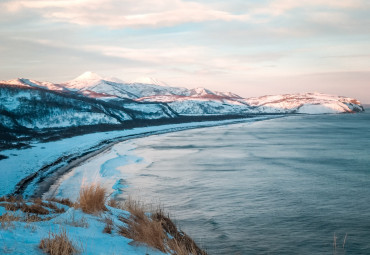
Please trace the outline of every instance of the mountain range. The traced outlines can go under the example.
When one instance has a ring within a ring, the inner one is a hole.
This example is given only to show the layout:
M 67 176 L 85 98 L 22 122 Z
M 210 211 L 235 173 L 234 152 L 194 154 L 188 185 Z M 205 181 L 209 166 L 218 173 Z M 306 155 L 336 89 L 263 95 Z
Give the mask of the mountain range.
M 218 92 L 203 88 L 190 89 L 178 87 L 170 87 L 165 83 L 152 78 L 143 78 L 133 82 L 124 82 L 115 78 L 104 78 L 92 72 L 86 72 L 72 80 L 57 84 L 49 82 L 42 82 L 24 78 L 4 81 L 0 81 L 0 127 L 2 142 L 7 144 L 22 140 L 37 139 L 55 139 L 61 135 L 83 133 L 166 123 L 174 123 L 199 120 L 206 120 L 242 117 L 259 114 L 282 114 L 303 113 L 308 114 L 360 112 L 364 110 L 360 102 L 352 98 L 315 93 L 291 94 L 245 98 L 230 92 Z M 60 132 L 61 128 L 65 132 Z

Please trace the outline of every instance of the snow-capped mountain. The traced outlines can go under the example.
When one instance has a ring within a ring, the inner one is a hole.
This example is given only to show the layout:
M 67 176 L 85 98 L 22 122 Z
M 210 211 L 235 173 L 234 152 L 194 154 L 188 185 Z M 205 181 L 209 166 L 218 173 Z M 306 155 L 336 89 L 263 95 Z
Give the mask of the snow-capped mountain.
M 13 132 L 14 137 L 39 130 L 45 130 L 78 127 L 91 127 L 87 129 L 91 131 L 97 130 L 93 127 L 123 128 L 138 125 L 149 125 L 165 123 L 175 123 L 194 120 L 195 116 L 205 119 L 220 116 L 224 118 L 239 117 L 254 114 L 279 114 L 298 113 L 311 114 L 357 112 L 364 111 L 358 99 L 329 95 L 318 93 L 290 94 L 274 96 L 265 96 L 253 98 L 244 98 L 230 92 L 218 92 L 203 88 L 191 89 L 159 85 L 156 79 L 141 80 L 145 82 L 157 83 L 157 84 L 133 83 L 126 83 L 114 78 L 105 78 L 91 72 L 87 72 L 72 80 L 59 84 L 37 81 L 23 78 L 6 81 L 0 81 L 0 131 L 4 131 L 10 140 Z
M 62 86 L 67 89 L 74 91 L 78 91 L 83 94 L 88 96 L 104 98 L 109 100 L 113 97 L 134 99 L 138 101 L 155 102 L 171 101 L 179 97 L 191 97 L 195 98 L 214 97 L 240 97 L 230 92 L 226 93 L 220 92 L 213 92 L 207 89 L 203 88 L 190 89 L 178 87 L 169 87 L 166 83 L 153 78 L 140 78 L 131 83 L 126 83 L 114 78 L 104 78 L 92 72 L 85 72 L 85 73 L 70 81 L 60 84 Z
M 255 98 L 243 98 L 236 94 L 229 92 L 218 92 L 203 88 L 190 89 L 177 87 L 170 87 L 164 82 L 159 81 L 154 78 L 143 78 L 134 83 L 127 83 L 113 79 L 104 78 L 91 72 L 87 72 L 73 80 L 60 85 L 66 89 L 70 89 L 90 97 L 98 97 L 104 100 L 113 100 L 119 98 L 131 99 L 137 102 L 147 102 L 166 103 L 171 107 L 179 114 L 195 115 L 214 114 L 235 114 L 258 113 L 306 113 L 310 114 L 327 113 L 334 113 L 358 111 L 364 110 L 356 99 L 327 95 L 318 93 L 293 94 L 273 96 L 266 96 Z
M 178 87 L 170 87 L 166 83 L 158 81 L 154 78 L 143 78 L 136 83 L 126 83 L 115 78 L 105 78 L 91 72 L 86 72 L 72 80 L 58 85 L 48 82 L 41 82 L 23 78 L 7 81 L 0 81 L 3 85 L 27 87 L 32 88 L 39 88 L 51 91 L 58 91 L 61 93 L 68 93 L 113 103 L 133 109 L 136 111 L 148 110 L 158 104 L 171 108 L 171 112 L 178 114 L 193 115 L 222 114 L 273 113 L 306 113 L 310 114 L 321 113 L 357 112 L 363 110 L 360 102 L 355 99 L 318 93 L 291 94 L 272 96 L 265 96 L 253 98 L 245 98 L 230 92 L 218 92 L 203 88 L 190 89 Z

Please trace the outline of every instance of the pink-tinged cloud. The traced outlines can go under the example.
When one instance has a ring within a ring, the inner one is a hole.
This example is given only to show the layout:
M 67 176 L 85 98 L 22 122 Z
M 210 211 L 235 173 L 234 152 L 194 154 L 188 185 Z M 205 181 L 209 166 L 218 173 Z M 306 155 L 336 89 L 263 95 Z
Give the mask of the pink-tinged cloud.
M 319 0 L 274 0 L 263 5 L 257 6 L 251 10 L 253 14 L 265 14 L 273 16 L 282 15 L 288 11 L 293 10 L 297 8 L 323 8 L 323 7 L 331 9 L 355 9 L 362 8 L 370 6 L 368 1 L 362 0 L 347 0 L 343 1 L 337 0 L 325 0 L 327 1 Z
M 124 1 L 118 0 L 93 0 L 39 1 L 31 0 L 29 1 L 12 1 L 5 4 L 8 11 L 15 12 L 27 9 L 43 10 L 40 14 L 45 18 L 57 21 L 67 22 L 82 25 L 97 25 L 111 28 L 138 27 L 146 26 L 153 27 L 172 26 L 184 23 L 193 22 L 213 21 L 215 20 L 228 21 L 239 20 L 241 21 L 249 19 L 249 15 L 236 15 L 220 10 L 213 9 L 206 5 L 195 2 L 176 0 L 156 0 L 155 2 L 147 0 L 141 1 L 136 1 L 128 0 Z

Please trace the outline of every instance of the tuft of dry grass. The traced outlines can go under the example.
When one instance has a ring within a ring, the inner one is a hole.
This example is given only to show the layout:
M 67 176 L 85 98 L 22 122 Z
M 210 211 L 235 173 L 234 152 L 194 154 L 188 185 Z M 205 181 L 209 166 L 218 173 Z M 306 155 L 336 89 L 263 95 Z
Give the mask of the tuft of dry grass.
M 148 216 L 145 212 L 145 207 L 140 203 L 129 198 L 125 202 L 123 206 L 124 209 L 130 212 L 130 217 L 128 218 L 121 217 L 120 220 L 127 225 L 125 226 L 119 226 L 119 232 L 120 234 L 137 242 L 144 243 L 160 251 L 172 254 L 187 255 L 191 254 L 194 255 L 206 255 L 207 253 L 198 247 L 196 243 L 188 236 L 183 232 L 178 230 L 176 226 L 169 217 L 165 215 L 161 209 L 157 209 Z
M 46 253 L 52 255 L 69 255 L 74 254 L 79 252 L 79 250 L 74 246 L 72 242 L 68 237 L 65 229 L 58 234 L 52 233 L 49 232 L 49 236 L 46 238 L 41 240 L 39 246 L 39 248 L 43 250 Z
M 97 214 L 101 212 L 106 210 L 105 204 L 106 200 L 106 189 L 101 186 L 97 184 L 93 184 L 85 186 L 81 188 L 79 196 L 78 201 L 75 206 L 78 208 L 81 208 L 82 211 L 89 214 Z
M 166 234 L 167 233 L 174 238 L 167 238 L 168 252 L 174 254 L 183 255 L 181 254 L 187 255 L 191 254 L 196 255 L 207 255 L 207 253 L 198 246 L 193 239 L 186 234 L 182 231 L 178 230 L 176 226 L 170 218 L 169 215 L 165 215 L 162 209 L 157 209 L 157 211 L 152 214 L 151 217 L 153 221 L 161 222 L 162 227 Z
M 119 219 L 123 222 L 126 223 L 127 227 L 121 226 L 119 228 L 119 232 L 120 234 L 137 242 L 144 243 L 150 246 L 163 252 L 166 252 L 166 248 L 165 241 L 166 236 L 161 224 L 161 222 L 153 221 L 144 213 L 146 209 L 143 204 L 135 200 L 128 198 L 123 205 L 123 209 L 124 209 L 131 213 L 129 219 L 122 217 Z
M 144 243 L 154 248 L 160 250 L 158 251 L 166 252 L 166 247 L 164 241 L 166 237 L 160 222 L 151 221 L 144 213 L 144 216 L 138 215 L 133 215 L 128 219 L 124 218 L 120 218 L 121 221 L 127 224 L 128 227 L 119 227 L 119 232 L 120 234 L 137 242 Z

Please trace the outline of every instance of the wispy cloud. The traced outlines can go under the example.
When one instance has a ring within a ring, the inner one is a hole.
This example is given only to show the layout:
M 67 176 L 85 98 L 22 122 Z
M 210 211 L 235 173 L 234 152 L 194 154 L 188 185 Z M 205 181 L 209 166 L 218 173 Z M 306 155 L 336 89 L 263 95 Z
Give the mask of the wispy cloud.
M 94 25 L 105 26 L 111 28 L 138 27 L 148 26 L 152 27 L 165 26 L 172 26 L 184 23 L 193 22 L 199 22 L 217 20 L 227 21 L 236 20 L 247 20 L 249 15 L 237 15 L 220 10 L 213 9 L 204 4 L 189 1 L 173 0 L 156 0 L 155 2 L 147 0 L 140 1 L 124 0 L 73 0 L 49 1 L 31 0 L 27 1 L 21 0 L 17 0 L 4 3 L 6 9 L 11 12 L 18 12 L 25 9 L 42 10 L 41 15 L 45 18 L 56 21 L 67 22 L 83 25 Z

